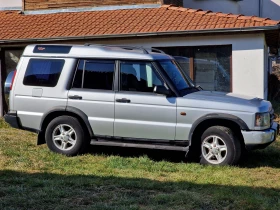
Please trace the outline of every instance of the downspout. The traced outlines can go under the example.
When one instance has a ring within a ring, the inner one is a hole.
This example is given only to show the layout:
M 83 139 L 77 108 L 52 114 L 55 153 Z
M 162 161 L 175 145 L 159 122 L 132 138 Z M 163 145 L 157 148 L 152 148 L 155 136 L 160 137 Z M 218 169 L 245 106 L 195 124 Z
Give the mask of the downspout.
M 262 17 L 262 10 L 263 4 L 263 0 L 259 0 L 259 15 L 257 16 Z

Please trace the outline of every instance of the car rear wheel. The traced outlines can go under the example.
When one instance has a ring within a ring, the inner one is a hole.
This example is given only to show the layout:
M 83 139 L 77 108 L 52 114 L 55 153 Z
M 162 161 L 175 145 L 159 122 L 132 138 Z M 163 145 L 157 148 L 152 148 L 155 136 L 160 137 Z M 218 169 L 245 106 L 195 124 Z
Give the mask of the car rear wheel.
M 85 149 L 87 140 L 86 137 L 85 133 L 79 122 L 76 118 L 69 116 L 61 116 L 52 120 L 47 127 L 45 134 L 46 142 L 48 146 L 51 151 L 69 156 L 73 156 L 82 153 Z
M 203 134 L 201 138 L 201 157 L 200 161 L 202 164 L 215 165 L 232 165 L 236 164 L 239 160 L 241 155 L 241 145 L 239 140 L 234 134 L 231 129 L 221 126 L 214 126 L 207 129 Z

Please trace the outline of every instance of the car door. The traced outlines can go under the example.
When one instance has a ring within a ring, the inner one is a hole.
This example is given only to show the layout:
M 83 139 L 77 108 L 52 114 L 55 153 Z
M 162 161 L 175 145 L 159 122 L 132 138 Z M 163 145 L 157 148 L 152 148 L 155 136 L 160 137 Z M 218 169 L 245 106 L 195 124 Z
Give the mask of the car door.
M 164 95 L 153 94 L 154 86 L 165 85 L 162 79 L 156 69 L 150 61 L 120 61 L 119 68 L 119 92 L 116 93 L 115 99 L 115 111 L 114 134 L 115 137 L 124 137 L 140 139 L 169 140 L 174 140 L 175 136 L 176 116 L 176 97 L 168 97 Z
M 115 60 L 80 60 L 76 71 L 72 87 L 69 91 L 68 96 L 68 102 L 67 107 L 73 107 L 78 109 L 85 113 L 88 117 L 89 122 L 95 135 L 109 136 L 113 136 L 114 110 L 115 93 L 113 90 L 113 81 L 115 65 Z

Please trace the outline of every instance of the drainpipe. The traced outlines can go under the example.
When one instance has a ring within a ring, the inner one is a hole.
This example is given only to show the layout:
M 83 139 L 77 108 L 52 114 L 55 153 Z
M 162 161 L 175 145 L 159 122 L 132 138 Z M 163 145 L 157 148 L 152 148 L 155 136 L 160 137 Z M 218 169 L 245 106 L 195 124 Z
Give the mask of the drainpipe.
M 263 7 L 262 9 L 263 5 L 263 0 L 259 0 L 259 15 L 257 16 L 262 17 L 262 13 Z

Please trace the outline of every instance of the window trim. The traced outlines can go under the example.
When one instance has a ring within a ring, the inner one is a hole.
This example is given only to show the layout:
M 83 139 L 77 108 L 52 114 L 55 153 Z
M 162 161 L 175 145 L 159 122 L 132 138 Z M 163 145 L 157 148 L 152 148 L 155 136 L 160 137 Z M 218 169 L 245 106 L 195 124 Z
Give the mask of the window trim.
M 73 89 L 74 82 L 78 69 L 79 65 L 81 61 L 81 59 L 78 59 L 77 64 L 76 62 L 76 67 L 74 71 L 74 74 L 72 78 L 72 82 L 71 86 L 69 90 L 72 89 Z

